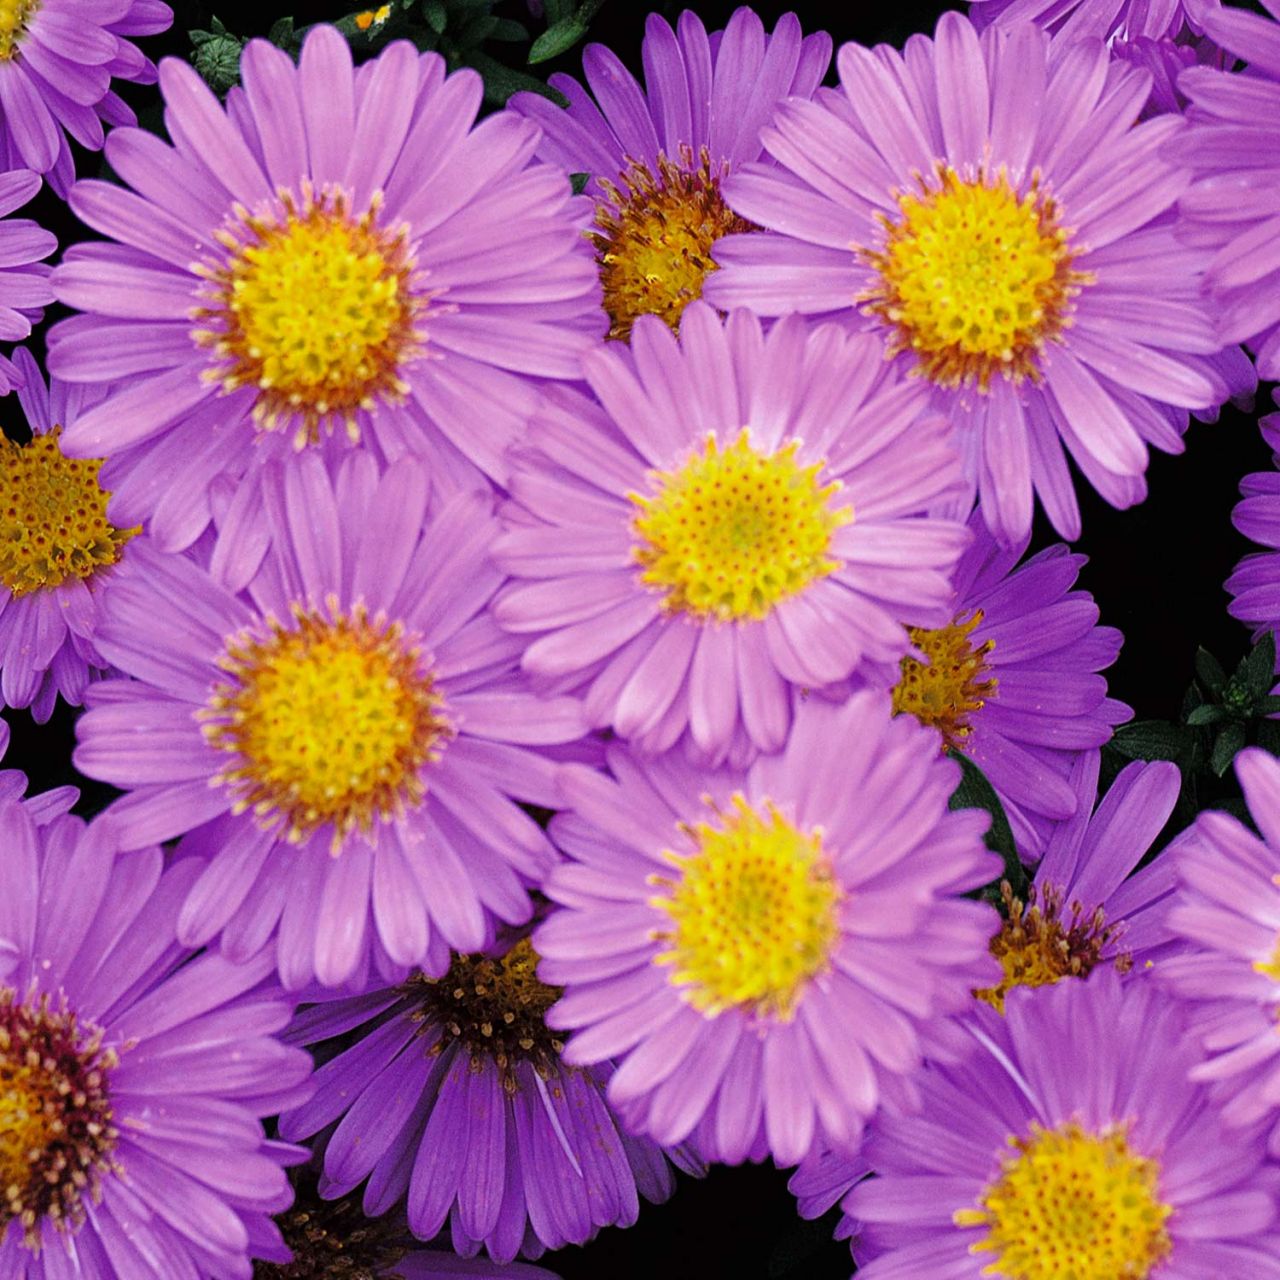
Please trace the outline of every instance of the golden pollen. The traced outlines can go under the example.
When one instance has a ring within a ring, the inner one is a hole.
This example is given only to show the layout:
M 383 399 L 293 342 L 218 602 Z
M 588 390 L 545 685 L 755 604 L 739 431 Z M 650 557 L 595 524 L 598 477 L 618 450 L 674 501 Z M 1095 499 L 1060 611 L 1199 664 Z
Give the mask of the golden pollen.
M 471 1070 L 479 1072 L 487 1059 L 496 1065 L 507 1093 L 514 1094 L 518 1086 L 515 1067 L 526 1060 L 545 1081 L 557 1073 L 564 1042 L 545 1023 L 546 1013 L 562 994 L 562 989 L 542 983 L 535 974 L 539 957 L 528 937 L 523 937 L 501 957 L 478 955 L 454 955 L 448 974 L 436 980 L 418 973 L 406 983 L 405 990 L 418 1004 L 411 1017 L 426 1029 L 437 1027 L 443 1032 L 431 1051 L 438 1053 L 456 1041 L 470 1058 Z
M 1131 969 L 1132 957 L 1126 952 L 1105 956 L 1123 933 L 1123 925 L 1107 926 L 1102 907 L 1088 911 L 1077 900 L 1066 913 L 1061 888 L 1050 883 L 1040 888 L 1031 886 L 1025 904 L 1015 896 L 1008 881 L 1000 882 L 1005 919 L 999 932 L 990 941 L 989 950 L 1001 963 L 1004 972 L 999 986 L 975 990 L 974 995 L 1003 1013 L 1005 994 L 1015 986 L 1039 987 L 1053 984 L 1066 977 L 1086 977 L 1104 959 L 1112 960 L 1118 972 L 1125 973 Z
M 114 1050 L 103 1048 L 104 1032 L 92 1024 L 80 1024 L 73 1013 L 42 995 L 37 1002 L 20 1002 L 14 988 L 0 988 L 0 1239 L 16 1219 L 30 1249 L 38 1248 L 42 1220 L 49 1218 L 59 1230 L 74 1229 L 84 1220 L 84 1195 L 97 1199 L 100 1174 L 116 1168 L 110 1156 L 119 1135 L 113 1126 L 107 1079 L 119 1060 Z
M 642 162 L 631 161 L 621 179 L 622 189 L 602 178 L 599 182 L 609 199 L 598 204 L 594 222 L 600 230 L 589 235 L 597 251 L 605 308 L 611 320 L 609 338 L 626 340 L 638 316 L 655 313 L 676 331 L 685 306 L 701 296 L 705 276 L 718 268 L 709 251 L 726 234 L 754 231 L 759 228 L 727 208 L 719 189 L 729 169 L 726 163 L 714 171 L 706 148 L 700 150 L 696 169 L 691 148 L 683 146 L 677 165 L 659 152 L 656 175 Z
M 26 34 L 28 23 L 41 6 L 41 0 L 0 0 L 0 61 L 5 62 L 12 60 L 17 54 L 19 45 Z
M 664 890 L 649 903 L 670 917 L 671 925 L 655 935 L 669 945 L 655 960 L 671 968 L 670 982 L 689 989 L 687 998 L 694 1008 L 711 1015 L 736 1005 L 768 1019 L 789 1020 L 807 983 L 827 968 L 838 936 L 838 906 L 842 896 L 819 830 L 797 829 L 769 800 L 757 809 L 736 793 L 727 812 L 715 811 L 714 821 L 679 826 L 697 847 L 691 854 L 665 850 L 663 856 L 678 869 L 673 877 L 652 876 L 649 881 Z
M 901 676 L 892 693 L 893 714 L 908 712 L 924 724 L 941 730 L 946 748 L 962 749 L 971 731 L 970 718 L 996 693 L 997 681 L 990 673 L 986 659 L 994 644 L 990 639 L 975 647 L 970 635 L 983 619 L 982 610 L 976 610 L 968 617 L 959 616 L 948 626 L 936 629 L 908 628 L 912 643 L 929 658 L 928 665 L 909 655 L 900 660 Z
M 970 1252 L 997 1255 L 981 1274 L 1016 1280 L 1147 1280 L 1170 1254 L 1173 1247 L 1165 1224 L 1173 1208 L 1160 1200 L 1157 1186 L 1160 1170 L 1157 1161 L 1131 1152 L 1125 1128 L 1110 1128 L 1094 1134 L 1073 1121 L 1048 1130 L 1033 1122 L 1029 1138 L 1009 1137 L 1013 1154 L 1002 1156 L 1000 1176 L 986 1187 L 976 1208 L 957 1210 L 952 1219 L 958 1227 L 984 1227 L 988 1234 L 970 1247 Z
M 35 436 L 24 446 L 0 437 L 0 580 L 16 598 L 38 590 L 55 588 L 69 578 L 87 579 L 117 561 L 125 543 L 140 531 L 140 526 L 120 531 L 105 517 L 110 494 L 99 486 L 98 477 L 103 459 L 70 459 L 62 453 L 59 443 L 61 426 Z
M 222 262 L 193 268 L 208 280 L 196 317 L 195 342 L 212 350 L 215 362 L 209 373 L 229 391 L 248 385 L 258 390 L 252 417 L 264 431 L 295 424 L 294 446 L 301 448 L 342 422 L 353 440 L 359 439 L 356 410 L 401 401 L 409 388 L 400 375 L 405 365 L 420 355 L 425 341 L 418 327 L 429 300 L 419 289 L 406 225 L 390 231 L 378 225 L 378 197 L 359 218 L 350 211 L 346 192 L 326 188 L 318 197 L 307 188 L 300 203 L 287 190 L 280 193 L 281 214 L 252 214 L 240 207 L 218 237 L 228 254 Z
M 357 828 L 365 832 L 421 803 L 426 791 L 420 771 L 437 758 L 452 732 L 443 699 L 417 645 L 406 638 L 400 623 L 387 624 L 381 616 L 370 619 L 362 606 L 344 615 L 331 606 L 327 616 L 296 605 L 290 627 L 270 620 L 266 636 L 246 634 L 232 639 L 218 663 L 231 677 L 216 686 L 202 717 L 206 740 L 237 759 L 213 781 L 229 786 L 237 797 L 234 813 L 251 809 L 266 829 L 279 829 L 298 844 L 325 824 L 333 824 L 332 849 L 337 853 L 345 836 Z
M 1016 195 L 1003 171 L 973 180 L 961 179 L 952 168 L 939 167 L 935 184 L 920 183 L 920 191 L 899 194 L 899 218 L 882 218 L 887 236 L 882 249 L 862 251 L 863 258 L 878 272 L 879 281 L 861 300 L 890 326 L 892 351 L 914 351 L 923 375 L 943 386 L 971 385 L 986 392 L 994 375 L 1013 381 L 1039 378 L 1038 358 L 1046 343 L 1058 339 L 1070 320 L 1071 298 L 1093 277 L 1070 268 L 1076 254 L 1059 222 L 1058 205 L 1033 181 L 1025 195 Z
M 842 486 L 838 480 L 822 486 L 819 479 L 826 460 L 804 467 L 797 462 L 797 441 L 770 455 L 752 446 L 747 428 L 723 450 L 713 432 L 708 434 L 704 447 L 670 472 L 650 472 L 651 496 L 627 495 L 639 510 L 631 525 L 637 540 L 632 555 L 642 567 L 641 582 L 663 593 L 663 608 L 703 619 L 764 618 L 776 604 L 838 568 L 841 562 L 827 553 L 835 530 L 853 519 L 852 507 L 833 508 L 832 500 Z

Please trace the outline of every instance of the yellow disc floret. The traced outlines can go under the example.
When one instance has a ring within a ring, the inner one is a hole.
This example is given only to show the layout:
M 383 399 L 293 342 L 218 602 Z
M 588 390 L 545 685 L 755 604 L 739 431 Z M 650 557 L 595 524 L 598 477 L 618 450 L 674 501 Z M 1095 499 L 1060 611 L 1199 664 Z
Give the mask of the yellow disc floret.
M 997 680 L 989 674 L 986 659 L 994 644 L 989 640 L 974 646 L 971 636 L 984 617 L 982 610 L 976 610 L 968 617 L 959 616 L 948 626 L 936 629 L 908 628 L 912 643 L 930 659 L 927 664 L 909 656 L 902 658 L 900 679 L 892 692 L 893 713 L 909 712 L 922 723 L 941 730 L 946 747 L 960 749 L 971 732 L 970 718 L 995 694 Z
M 943 166 L 933 182 L 898 197 L 898 217 L 886 217 L 884 248 L 864 251 L 863 256 L 880 276 L 863 301 L 890 326 L 892 349 L 913 351 L 925 376 L 943 386 L 973 385 L 984 392 L 996 376 L 1014 381 L 1039 377 L 1037 358 L 1047 342 L 1057 339 L 1068 321 L 1072 298 L 1090 277 L 1070 268 L 1074 255 L 1067 232 L 1059 226 L 1057 204 L 1034 183 L 1020 196 L 1002 173 L 967 181 Z
M 972 1253 L 997 1255 L 981 1274 L 1013 1280 L 1148 1280 L 1173 1248 L 1166 1225 L 1173 1208 L 1160 1200 L 1158 1161 L 1132 1152 L 1125 1128 L 1109 1128 L 1094 1134 L 1072 1121 L 1048 1130 L 1032 1122 L 1030 1136 L 1009 1138 L 1012 1153 L 1003 1157 L 1001 1173 L 984 1191 L 976 1208 L 958 1210 L 952 1217 L 958 1227 L 985 1227 L 987 1235 L 969 1248 Z
M 253 419 L 267 431 L 295 423 L 294 445 L 302 448 L 341 421 L 354 441 L 359 437 L 355 411 L 401 400 L 409 389 L 400 372 L 421 351 L 423 340 L 416 326 L 425 313 L 426 297 L 416 288 L 406 226 L 392 232 L 378 226 L 378 198 L 360 218 L 351 214 L 345 192 L 327 190 L 317 198 L 307 189 L 301 202 L 282 191 L 280 214 L 252 214 L 240 207 L 217 238 L 229 252 L 224 262 L 193 267 L 209 281 L 193 335 L 198 344 L 211 348 L 219 362 L 207 372 L 229 391 L 245 385 L 257 388 Z
M 702 619 L 763 618 L 776 604 L 838 568 L 840 562 L 828 553 L 834 530 L 854 518 L 850 507 L 833 508 L 832 500 L 841 487 L 840 482 L 820 483 L 824 462 L 801 466 L 795 441 L 772 455 L 757 451 L 745 429 L 733 443 L 723 449 L 712 432 L 702 448 L 676 470 L 651 473 L 652 496 L 627 495 L 640 511 L 631 524 L 637 539 L 633 556 L 643 568 L 642 582 L 663 593 L 663 608 Z
M 0 62 L 7 62 L 14 58 L 18 51 L 18 47 L 26 33 L 28 23 L 41 6 L 41 0 L 0 0 Z
M 664 852 L 664 857 L 678 869 L 676 877 L 651 877 L 663 890 L 650 904 L 669 917 L 671 924 L 657 933 L 669 946 L 657 956 L 657 963 L 671 967 L 670 982 L 685 989 L 692 1006 L 709 1015 L 736 1006 L 768 1019 L 789 1019 L 808 981 L 827 968 L 838 933 L 837 908 L 842 896 L 818 830 L 802 830 L 786 819 L 770 801 L 754 808 L 738 793 L 726 813 L 717 810 L 713 820 L 680 827 L 695 847 L 691 853 Z
M 605 308 L 611 320 L 609 338 L 627 339 L 638 316 L 654 313 L 676 331 L 684 308 L 701 295 L 705 277 L 717 268 L 709 250 L 724 235 L 755 230 L 755 226 L 729 209 L 719 191 L 728 167 L 713 169 L 705 147 L 695 164 L 691 148 L 683 147 L 678 164 L 659 153 L 654 172 L 644 163 L 632 162 L 621 177 L 622 189 L 604 179 L 599 182 L 609 198 L 598 205 L 595 221 L 599 230 L 590 235 L 597 251 Z
M 105 516 L 110 495 L 100 487 L 98 477 L 103 459 L 70 459 L 62 453 L 59 443 L 61 428 L 57 427 L 22 446 L 0 437 L 0 581 L 15 596 L 56 587 L 69 578 L 86 579 L 116 562 L 125 543 L 140 531 L 138 527 L 119 530 Z
M 96 1195 L 100 1173 L 116 1168 L 110 1156 L 117 1140 L 108 1093 L 108 1076 L 119 1060 L 114 1050 L 104 1048 L 102 1029 L 79 1023 L 74 1013 L 53 1004 L 47 996 L 21 1001 L 13 988 L 0 988 L 0 1240 L 15 1219 L 30 1248 L 37 1245 L 45 1219 L 61 1230 L 76 1227 L 84 1218 L 83 1197 Z
M 290 627 L 272 621 L 268 635 L 233 638 L 219 662 L 232 678 L 216 688 L 203 715 L 206 739 L 237 759 L 214 780 L 230 787 L 237 796 L 235 812 L 251 809 L 268 829 L 280 829 L 296 843 L 330 823 L 334 852 L 351 830 L 369 831 L 375 822 L 388 820 L 421 801 L 426 791 L 419 772 L 437 756 L 451 733 L 442 698 L 416 644 L 408 643 L 399 624 L 371 618 L 360 607 L 345 615 L 330 607 L 328 616 L 297 607 Z

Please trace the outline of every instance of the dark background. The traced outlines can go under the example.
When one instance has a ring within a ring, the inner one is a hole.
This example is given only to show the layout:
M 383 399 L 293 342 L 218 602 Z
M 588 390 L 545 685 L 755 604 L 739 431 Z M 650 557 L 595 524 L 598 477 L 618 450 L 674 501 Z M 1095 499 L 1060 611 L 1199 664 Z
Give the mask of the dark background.
M 1148 475 L 1150 496 L 1144 505 L 1126 512 L 1114 511 L 1078 481 L 1085 534 L 1075 546 L 1091 558 L 1079 584 L 1096 596 L 1105 622 L 1120 628 L 1127 637 L 1121 658 L 1109 673 L 1112 694 L 1132 704 L 1139 718 L 1176 718 L 1198 643 L 1206 646 L 1231 669 L 1248 648 L 1246 630 L 1228 616 L 1222 582 L 1250 546 L 1229 523 L 1241 475 L 1270 467 L 1269 453 L 1257 432 L 1254 415 L 1227 408 L 1217 424 L 1192 424 L 1183 457 L 1153 453 Z M 682 1176 L 677 1196 L 664 1206 L 646 1206 L 636 1228 L 604 1231 L 594 1243 L 544 1260 L 568 1280 L 700 1280 L 721 1275 L 743 1280 L 832 1280 L 850 1273 L 848 1249 L 829 1240 L 832 1219 L 806 1224 L 796 1217 L 784 1174 L 769 1167 L 716 1168 L 701 1182 Z M 756 3 L 768 27 L 786 10 L 797 11 L 807 32 L 825 27 L 837 42 L 900 43 L 915 30 L 930 31 L 944 5 L 919 2 L 893 6 L 796 3 Z M 190 55 L 187 30 L 208 28 L 215 12 L 237 35 L 265 34 L 275 19 L 291 14 L 299 25 L 348 15 L 354 4 L 268 0 L 250 10 L 237 5 L 170 0 L 177 13 L 172 31 L 142 44 L 152 57 Z M 81 812 L 99 809 L 109 793 L 77 777 L 69 764 L 74 718 L 61 702 L 49 726 L 36 726 L 25 712 L 5 711 L 14 736 L 6 764 L 28 771 L 35 791 L 72 781 L 84 789 Z M 591 38 L 610 45 L 637 74 L 645 16 L 654 9 L 673 20 L 684 7 L 696 10 L 710 31 L 722 27 L 737 5 L 728 2 L 646 3 L 642 0 L 608 0 L 593 24 Z M 89 235 L 48 189 L 22 215 L 35 217 L 56 233 L 62 245 Z M 156 102 L 156 89 L 123 86 L 136 110 Z M 21 410 L 13 396 L 4 405 L 6 431 L 22 434 Z M 542 68 L 578 73 L 580 47 Z M 100 157 L 77 153 L 79 175 L 96 175 Z M 1037 524 L 1033 550 L 1056 540 L 1042 517 Z M 519 0 L 497 6 L 503 17 L 528 18 Z M 29 344 L 42 357 L 45 322 Z M 1264 391 L 1258 411 L 1272 407 Z

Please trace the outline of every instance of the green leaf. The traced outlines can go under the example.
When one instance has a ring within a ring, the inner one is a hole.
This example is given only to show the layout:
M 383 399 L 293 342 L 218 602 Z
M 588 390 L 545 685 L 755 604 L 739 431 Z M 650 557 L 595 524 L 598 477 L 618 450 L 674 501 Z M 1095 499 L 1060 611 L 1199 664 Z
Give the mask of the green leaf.
M 571 185 L 573 194 L 577 195 L 582 193 L 591 178 L 590 174 L 586 172 L 579 172 L 570 174 Z
M 188 34 L 194 49 L 192 60 L 196 70 L 209 86 L 217 93 L 223 94 L 239 81 L 239 63 L 244 41 L 229 32 L 215 16 L 211 21 L 211 32 L 193 31 Z
M 574 6 L 574 0 L 545 0 L 544 7 L 544 15 L 549 27 L 556 24 L 572 13 Z
M 493 41 L 507 43 L 521 43 L 529 40 L 529 33 L 526 27 L 518 21 L 507 19 L 498 19 L 489 37 Z
M 1187 748 L 1189 736 L 1182 727 L 1160 720 L 1133 721 L 1116 730 L 1110 744 L 1115 750 L 1129 759 L 1146 761 L 1161 760 L 1177 761 Z
M 576 16 L 571 16 L 547 28 L 534 42 L 528 54 L 527 63 L 532 65 L 549 60 L 567 51 L 587 33 L 587 26 L 578 20 Z
M 445 31 L 447 23 L 447 14 L 444 3 L 440 0 L 425 0 L 424 7 L 424 15 L 428 24 L 438 35 Z
M 1246 690 L 1255 699 L 1266 696 L 1275 682 L 1275 637 L 1273 632 L 1268 631 L 1258 642 L 1250 653 L 1244 660 L 1238 670 L 1237 675 Z
M 1246 733 L 1244 725 L 1239 723 L 1228 724 L 1219 734 L 1210 757 L 1210 767 L 1217 776 L 1221 777 L 1227 770 L 1235 756 L 1245 744 Z
M 269 42 L 283 49 L 289 48 L 295 41 L 294 21 L 293 16 L 279 18 L 272 26 L 267 35 Z
M 507 67 L 482 51 L 474 49 L 467 52 L 464 62 L 481 74 L 485 87 L 485 102 L 495 106 L 503 106 L 513 93 L 526 90 L 536 92 L 563 107 L 567 107 L 568 101 L 564 96 L 539 79 L 520 71 Z
M 1226 673 L 1216 658 L 1203 647 L 1198 647 L 1195 658 L 1195 668 L 1198 677 L 1211 694 L 1216 697 L 1221 695 L 1227 680 Z
M 461 54 L 480 46 L 489 38 L 498 23 L 498 19 L 488 14 L 480 14 L 466 21 L 452 38 L 455 49 Z
M 988 848 L 1000 855 L 1004 865 L 1002 878 L 1008 880 L 1017 896 L 1024 896 L 1027 883 L 1026 871 L 1018 855 L 1008 820 L 998 795 L 979 767 L 961 752 L 951 752 L 949 756 L 960 765 L 962 775 L 960 783 L 949 799 L 948 808 L 953 809 L 975 808 L 985 810 L 992 820 L 984 838 Z
M 1280 712 L 1280 695 L 1268 695 L 1256 700 L 1251 708 L 1253 715 L 1259 717 L 1268 716 Z
M 1280 721 L 1265 719 L 1258 723 L 1256 737 L 1257 745 L 1273 755 L 1280 756 Z
M 1216 705 L 1207 703 L 1194 708 L 1186 718 L 1187 726 L 1197 726 L 1213 724 L 1230 718 L 1230 714 L 1226 708 Z

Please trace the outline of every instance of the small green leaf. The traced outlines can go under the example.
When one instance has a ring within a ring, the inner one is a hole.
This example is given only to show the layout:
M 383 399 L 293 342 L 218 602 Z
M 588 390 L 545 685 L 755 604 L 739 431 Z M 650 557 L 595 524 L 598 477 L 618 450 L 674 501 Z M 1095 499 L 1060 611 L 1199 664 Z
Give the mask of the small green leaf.
M 288 49 L 295 41 L 294 20 L 292 16 L 280 18 L 273 24 L 268 33 L 267 38 L 269 42 L 281 48 Z
M 1198 678 L 1213 696 L 1220 696 L 1226 684 L 1227 676 L 1221 665 L 1215 657 L 1203 647 L 1198 647 L 1195 658 L 1195 667 Z
M 1267 695 L 1275 681 L 1275 638 L 1273 632 L 1267 631 L 1242 663 L 1238 670 L 1237 675 L 1245 689 L 1255 699 Z
M 1280 695 L 1268 695 L 1256 700 L 1251 708 L 1253 715 L 1259 717 L 1280 713 Z
M 424 7 L 424 15 L 428 24 L 438 35 L 445 31 L 447 23 L 447 14 L 444 3 L 440 0 L 425 0 Z
M 1223 707 L 1207 703 L 1194 708 L 1186 718 L 1186 723 L 1190 726 L 1198 726 L 1218 723 L 1231 717 L 1230 713 Z
M 574 6 L 574 0 L 545 0 L 544 7 L 544 15 L 549 26 L 553 26 L 572 13 Z
M 459 53 L 464 53 L 483 44 L 491 35 L 498 23 L 498 19 L 488 14 L 481 14 L 468 19 L 451 38 L 455 48 Z
M 1177 761 L 1187 748 L 1189 735 L 1179 726 L 1160 720 L 1133 721 L 1115 731 L 1110 745 L 1128 759 L 1145 761 L 1164 760 Z
M 576 16 L 571 16 L 547 28 L 534 42 L 528 54 L 527 63 L 532 65 L 551 59 L 565 52 L 580 40 L 587 32 L 586 24 L 579 22 Z
M 465 62 L 481 74 L 485 87 L 484 100 L 492 106 L 503 106 L 511 95 L 518 91 L 530 91 L 538 93 L 562 107 L 568 107 L 567 99 L 540 79 L 504 65 L 480 50 L 472 49 L 465 55 Z
M 521 43 L 529 40 L 529 33 L 526 27 L 518 21 L 507 19 L 498 19 L 489 37 L 493 41 L 507 43 Z
M 1273 755 L 1280 756 L 1280 721 L 1265 719 L 1258 723 L 1256 737 L 1257 745 Z
M 574 195 L 581 194 L 592 177 L 588 172 L 570 173 L 571 187 Z
M 1018 855 L 1008 820 L 998 795 L 979 767 L 968 757 L 959 752 L 951 752 L 949 756 L 960 765 L 962 775 L 960 783 L 949 799 L 947 806 L 951 809 L 977 808 L 985 810 L 990 816 L 991 821 L 984 838 L 988 848 L 1000 855 L 1004 865 L 1002 878 L 1009 881 L 1016 895 L 1023 896 L 1027 885 L 1026 871 Z
M 1244 724 L 1232 723 L 1222 729 L 1215 742 L 1210 758 L 1210 767 L 1217 776 L 1221 777 L 1227 770 L 1235 756 L 1245 744 L 1246 734 Z

